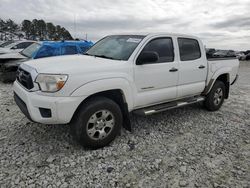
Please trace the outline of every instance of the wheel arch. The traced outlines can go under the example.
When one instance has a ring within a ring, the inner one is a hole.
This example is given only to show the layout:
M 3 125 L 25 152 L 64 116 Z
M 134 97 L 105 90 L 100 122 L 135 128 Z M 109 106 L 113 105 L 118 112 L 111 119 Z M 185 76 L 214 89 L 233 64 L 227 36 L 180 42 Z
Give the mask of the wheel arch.
M 110 84 L 107 80 L 101 80 L 98 82 L 89 83 L 79 88 L 71 94 L 73 95 L 71 96 L 87 95 L 87 96 L 78 106 L 76 110 L 73 115 L 72 119 L 77 114 L 81 107 L 83 105 L 89 100 L 95 97 L 101 96 L 112 100 L 118 104 L 122 112 L 123 116 L 123 127 L 128 130 L 130 131 L 132 130 L 130 121 L 129 116 L 129 109 L 132 108 L 133 103 L 132 102 L 131 94 L 130 93 L 131 91 L 128 84 L 129 83 L 125 84 L 124 79 L 122 83 L 121 80 L 113 80 L 112 86 L 118 86 L 117 83 L 122 84 L 124 85 L 121 87 L 110 87 L 110 89 L 104 90 L 100 90 L 103 86 L 103 84 L 107 84 L 107 88 L 109 88 Z
M 70 95 L 74 97 L 74 96 L 78 97 L 79 96 L 85 96 L 85 98 L 84 100 L 89 97 L 98 93 L 101 93 L 109 91 L 119 90 L 124 99 L 128 105 L 128 109 L 130 110 L 132 109 L 134 104 L 132 94 L 132 89 L 129 83 L 129 81 L 123 78 L 106 78 L 108 79 L 104 79 L 96 80 L 86 83 L 73 91 Z
M 208 85 L 205 89 L 203 93 L 205 95 L 207 95 L 209 93 L 213 86 L 216 81 L 220 81 L 224 83 L 226 88 L 225 99 L 228 99 L 229 95 L 230 85 L 230 74 L 228 72 L 224 72 L 224 73 L 219 74 L 213 77 L 210 81 Z

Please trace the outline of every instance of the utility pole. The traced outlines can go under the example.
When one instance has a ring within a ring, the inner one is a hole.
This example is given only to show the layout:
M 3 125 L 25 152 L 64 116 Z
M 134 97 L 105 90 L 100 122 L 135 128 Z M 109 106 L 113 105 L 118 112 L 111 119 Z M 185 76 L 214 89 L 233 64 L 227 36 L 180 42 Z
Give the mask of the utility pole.
M 76 40 L 76 15 L 74 13 L 74 37 Z

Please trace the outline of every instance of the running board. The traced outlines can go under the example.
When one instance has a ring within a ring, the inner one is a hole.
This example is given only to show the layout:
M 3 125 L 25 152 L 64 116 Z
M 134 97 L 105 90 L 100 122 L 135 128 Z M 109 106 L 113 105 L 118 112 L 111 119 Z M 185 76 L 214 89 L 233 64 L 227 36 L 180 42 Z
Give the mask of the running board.
M 200 96 L 201 97 L 196 97 L 185 99 L 180 100 L 172 102 L 165 103 L 144 108 L 140 109 L 134 111 L 135 114 L 142 115 L 149 115 L 161 112 L 172 109 L 184 106 L 191 104 L 197 103 L 205 100 L 205 98 Z

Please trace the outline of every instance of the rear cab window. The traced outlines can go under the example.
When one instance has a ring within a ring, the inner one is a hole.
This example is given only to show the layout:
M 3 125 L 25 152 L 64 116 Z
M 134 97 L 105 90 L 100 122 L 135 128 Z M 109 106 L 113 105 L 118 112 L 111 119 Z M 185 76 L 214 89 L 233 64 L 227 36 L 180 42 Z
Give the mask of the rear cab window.
M 199 43 L 196 39 L 186 38 L 178 38 L 178 43 L 180 55 L 180 60 L 183 61 L 187 61 L 199 59 L 201 56 L 201 52 Z

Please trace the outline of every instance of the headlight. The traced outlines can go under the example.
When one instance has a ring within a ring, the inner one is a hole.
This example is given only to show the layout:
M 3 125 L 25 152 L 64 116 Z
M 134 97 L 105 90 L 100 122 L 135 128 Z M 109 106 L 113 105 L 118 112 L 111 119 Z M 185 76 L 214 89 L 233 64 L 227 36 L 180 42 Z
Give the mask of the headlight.
M 38 83 L 41 90 L 41 91 L 48 92 L 55 92 L 60 90 L 65 84 L 68 78 L 68 76 L 67 75 L 63 75 L 55 74 L 56 75 L 50 74 L 39 74 L 36 79 L 36 80 L 34 81 Z

